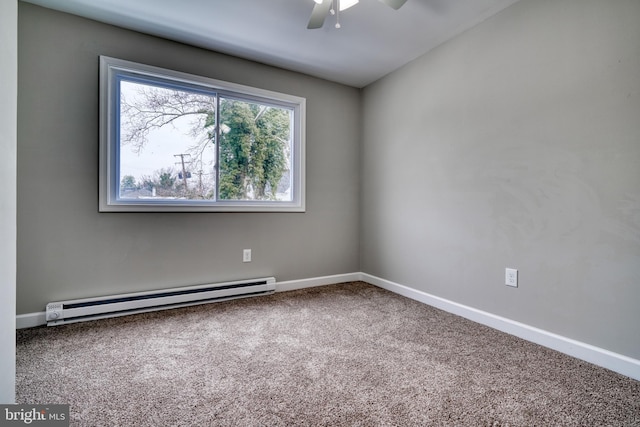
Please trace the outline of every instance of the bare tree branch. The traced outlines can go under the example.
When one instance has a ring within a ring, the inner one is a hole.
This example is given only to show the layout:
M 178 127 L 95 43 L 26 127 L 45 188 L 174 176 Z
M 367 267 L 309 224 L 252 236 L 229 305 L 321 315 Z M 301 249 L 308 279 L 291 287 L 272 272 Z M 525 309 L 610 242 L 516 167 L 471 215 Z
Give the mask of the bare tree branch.
M 215 112 L 215 98 L 207 95 L 169 89 L 139 85 L 135 94 L 123 93 L 121 97 L 121 127 L 122 131 L 121 140 L 123 144 L 129 144 L 133 146 L 135 152 L 139 153 L 147 142 L 149 134 L 152 130 L 158 129 L 168 125 L 173 125 L 178 118 L 191 117 L 189 135 L 201 137 L 198 146 L 210 138 L 203 137 L 203 133 L 210 136 L 207 132 L 207 128 L 213 127 L 213 122 L 208 123 Z

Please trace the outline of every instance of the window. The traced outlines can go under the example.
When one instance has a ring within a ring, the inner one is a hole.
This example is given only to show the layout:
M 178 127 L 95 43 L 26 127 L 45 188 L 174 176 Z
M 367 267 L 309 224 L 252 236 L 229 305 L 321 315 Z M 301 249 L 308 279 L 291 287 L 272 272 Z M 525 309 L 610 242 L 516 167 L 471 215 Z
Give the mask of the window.
M 107 57 L 101 58 L 100 211 L 304 211 L 304 139 L 305 99 L 293 96 L 239 85 Z

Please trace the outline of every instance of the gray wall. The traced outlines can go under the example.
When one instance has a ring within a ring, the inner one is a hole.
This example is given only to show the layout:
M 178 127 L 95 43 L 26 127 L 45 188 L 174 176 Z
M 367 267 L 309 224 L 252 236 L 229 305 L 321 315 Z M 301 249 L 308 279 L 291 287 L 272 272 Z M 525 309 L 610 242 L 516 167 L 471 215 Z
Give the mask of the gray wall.
M 0 378 L 0 403 L 15 403 L 15 334 L 16 320 L 15 316 L 16 280 L 16 199 L 17 101 L 17 1 L 5 1 L 0 3 L 0 56 L 2 63 L 0 70 L 0 137 L 0 181 L 3 185 L 2 196 L 0 200 L 0 267 L 0 295 L 2 295 L 2 306 L 0 310 Z
M 640 124 L 640 0 L 523 0 L 478 26 L 363 90 L 362 196 L 361 201 L 361 271 L 470 306 L 636 358 L 640 357 Z M 520 287 L 516 289 L 504 286 L 504 267 L 520 269 Z
M 281 281 L 352 272 L 359 270 L 358 239 L 359 142 L 360 92 L 352 88 L 102 24 L 27 4 L 19 3 L 18 208 L 17 313 L 41 312 L 48 301 L 272 275 Z M 98 55 L 106 55 L 299 96 L 307 98 L 306 213 L 151 213 L 98 213 Z M 242 248 L 253 249 L 253 263 L 242 263 Z

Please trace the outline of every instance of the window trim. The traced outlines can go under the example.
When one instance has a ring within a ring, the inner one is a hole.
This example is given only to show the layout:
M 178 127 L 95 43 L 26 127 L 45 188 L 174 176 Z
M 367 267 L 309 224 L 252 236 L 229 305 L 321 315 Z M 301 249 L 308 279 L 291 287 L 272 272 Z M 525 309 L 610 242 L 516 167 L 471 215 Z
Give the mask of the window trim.
M 218 80 L 210 78 L 114 58 L 100 55 L 100 130 L 99 153 L 99 212 L 305 212 L 305 142 L 306 102 L 305 98 Z M 292 201 L 190 200 L 123 200 L 118 197 L 119 185 L 118 163 L 120 159 L 117 154 L 119 148 L 118 111 L 120 107 L 117 96 L 118 90 L 118 78 L 123 75 L 137 75 L 147 79 L 164 81 L 168 80 L 187 87 L 214 90 L 221 96 L 237 97 L 250 102 L 254 101 L 276 106 L 282 106 L 293 110 L 293 120 L 291 158 L 291 171 Z

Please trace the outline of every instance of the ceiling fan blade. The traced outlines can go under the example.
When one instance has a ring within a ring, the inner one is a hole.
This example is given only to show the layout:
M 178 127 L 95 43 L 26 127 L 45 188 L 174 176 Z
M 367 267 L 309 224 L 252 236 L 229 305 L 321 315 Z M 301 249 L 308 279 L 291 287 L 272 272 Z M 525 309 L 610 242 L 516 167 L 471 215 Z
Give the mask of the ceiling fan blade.
M 396 10 L 397 10 L 404 5 L 407 0 L 379 0 L 383 3 L 391 7 Z
M 321 4 L 315 3 L 307 28 L 308 29 L 317 29 L 322 27 L 324 23 L 326 17 L 331 7 L 332 0 L 323 0 Z

